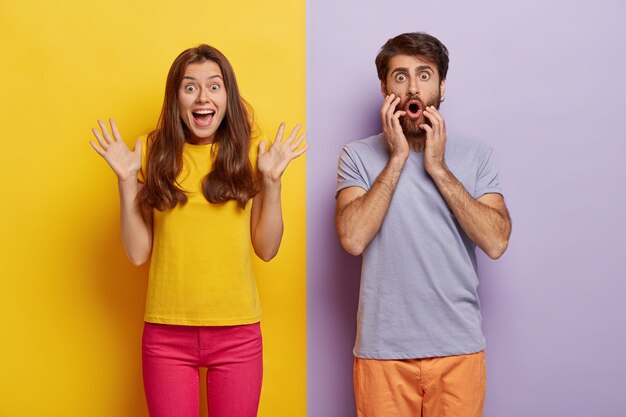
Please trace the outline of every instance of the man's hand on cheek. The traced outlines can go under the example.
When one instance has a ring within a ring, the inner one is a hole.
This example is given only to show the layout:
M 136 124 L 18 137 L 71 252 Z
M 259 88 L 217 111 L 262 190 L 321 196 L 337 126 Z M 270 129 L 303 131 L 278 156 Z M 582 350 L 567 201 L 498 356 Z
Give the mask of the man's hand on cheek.
M 434 106 L 427 106 L 423 113 L 425 117 L 429 122 L 419 125 L 426 133 L 426 137 L 424 153 L 424 166 L 427 172 L 432 175 L 445 169 L 445 147 L 447 136 L 446 134 L 445 121 L 442 116 Z
M 381 109 L 381 117 L 383 132 L 390 149 L 391 157 L 400 157 L 406 159 L 408 157 L 410 149 L 406 138 L 402 130 L 399 120 L 406 112 L 401 110 L 396 111 L 396 107 L 400 102 L 400 97 L 397 97 L 393 94 L 386 96 Z

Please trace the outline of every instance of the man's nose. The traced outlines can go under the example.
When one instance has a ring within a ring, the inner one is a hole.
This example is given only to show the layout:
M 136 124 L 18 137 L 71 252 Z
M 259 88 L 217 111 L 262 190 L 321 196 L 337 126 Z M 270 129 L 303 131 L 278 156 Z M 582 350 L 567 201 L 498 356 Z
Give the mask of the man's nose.
M 416 79 L 412 77 L 409 80 L 409 92 L 412 96 L 413 95 L 419 94 L 418 84 Z

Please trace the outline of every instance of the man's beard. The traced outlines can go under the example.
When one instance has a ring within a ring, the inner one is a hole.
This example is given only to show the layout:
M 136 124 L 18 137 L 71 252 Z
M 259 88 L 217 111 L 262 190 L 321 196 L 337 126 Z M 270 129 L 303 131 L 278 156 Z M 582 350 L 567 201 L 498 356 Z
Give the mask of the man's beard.
M 429 106 L 433 106 L 437 109 L 439 109 L 441 102 L 441 92 L 439 88 L 436 96 L 428 102 L 423 102 L 420 97 L 416 95 L 407 97 L 397 109 L 400 110 L 405 110 L 406 102 L 413 100 L 418 100 L 421 104 L 422 111 L 418 118 L 412 118 L 405 115 L 400 117 L 399 121 L 404 134 L 408 137 L 415 137 L 424 135 L 425 131 L 418 125 L 424 124 L 431 125 L 430 120 L 424 116 L 423 111 Z

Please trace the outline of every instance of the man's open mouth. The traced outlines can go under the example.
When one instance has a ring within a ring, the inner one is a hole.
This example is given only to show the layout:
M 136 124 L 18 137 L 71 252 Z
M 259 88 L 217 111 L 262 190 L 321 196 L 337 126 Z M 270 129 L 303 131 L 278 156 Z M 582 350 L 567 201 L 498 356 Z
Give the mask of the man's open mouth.
M 421 115 L 423 108 L 423 106 L 419 100 L 409 100 L 405 106 L 405 111 L 407 116 L 411 118 L 417 119 Z

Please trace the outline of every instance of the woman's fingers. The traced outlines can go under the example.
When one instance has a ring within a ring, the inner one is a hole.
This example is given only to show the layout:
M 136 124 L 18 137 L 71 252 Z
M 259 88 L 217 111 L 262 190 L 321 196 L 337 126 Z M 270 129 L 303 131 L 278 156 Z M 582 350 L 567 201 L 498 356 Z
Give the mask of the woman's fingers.
M 105 156 L 105 153 L 100 146 L 96 145 L 93 141 L 89 141 L 90 144 L 99 155 L 103 157 Z
M 301 124 L 299 123 L 295 125 L 295 126 L 292 130 L 287 139 L 285 142 L 288 144 L 291 144 L 294 140 L 296 137 L 298 132 L 301 128 Z
M 304 140 L 307 134 L 303 133 L 294 141 L 291 144 L 289 148 L 292 152 L 293 151 L 299 147 L 299 146 Z
M 98 142 L 102 148 L 106 151 L 108 148 L 108 144 L 102 137 L 100 133 L 97 128 L 92 128 L 92 132 L 98 141 Z
M 292 153 L 292 158 L 290 159 L 294 159 L 298 157 L 304 153 L 308 149 L 309 145 L 307 143 L 305 146 L 298 150 Z
M 280 122 L 282 123 L 280 124 L 275 138 L 274 143 L 283 141 L 282 140 L 283 134 L 284 134 L 285 124 L 284 122 Z
M 142 143 L 140 139 L 137 139 L 135 143 L 135 145 L 133 153 L 135 153 L 140 158 L 141 158 L 142 152 Z
M 281 161 L 288 163 L 288 162 L 304 153 L 308 147 L 308 145 L 298 149 L 306 139 L 306 134 L 303 132 L 299 134 L 302 124 L 297 123 L 286 138 L 283 137 L 286 125 L 283 121 L 279 127 L 276 137 L 273 143 L 267 148 L 264 141 L 260 142 L 259 147 L 259 155 L 263 155 L 267 152 L 275 163 L 281 164 Z
M 106 125 L 102 120 L 97 120 L 98 123 L 102 132 L 102 135 L 105 141 L 110 144 L 111 142 L 112 144 L 113 140 L 109 134 L 108 129 Z
M 122 139 L 116 124 L 113 118 L 110 118 L 109 121 L 111 126 L 111 130 L 114 138 L 116 141 L 120 141 L 124 139 Z

